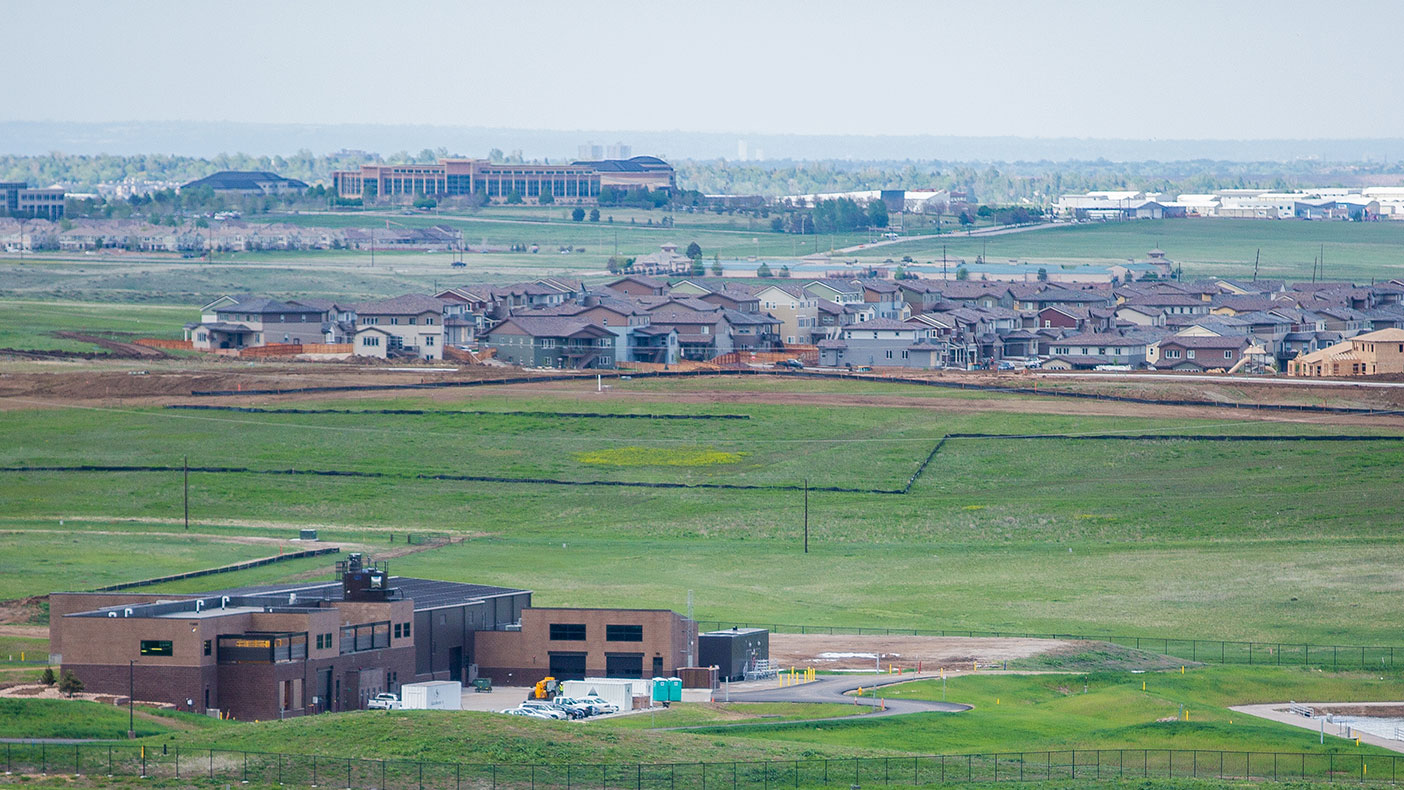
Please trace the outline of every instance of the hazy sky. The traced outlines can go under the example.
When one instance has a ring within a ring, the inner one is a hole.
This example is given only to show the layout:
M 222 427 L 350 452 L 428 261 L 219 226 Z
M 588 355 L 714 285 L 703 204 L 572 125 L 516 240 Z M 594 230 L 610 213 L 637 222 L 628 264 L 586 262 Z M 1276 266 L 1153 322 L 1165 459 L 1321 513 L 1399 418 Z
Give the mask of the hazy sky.
M 411 123 L 516 128 L 673 130 L 778 133 L 988 135 L 1154 138 L 1404 137 L 1404 71 L 1398 64 L 1404 2 L 1159 2 L 888 2 L 651 1 L 325 2 L 242 0 L 238 3 L 2 0 L 9 76 L 0 85 L 0 119 L 73 121 L 186 120 L 315 123 Z

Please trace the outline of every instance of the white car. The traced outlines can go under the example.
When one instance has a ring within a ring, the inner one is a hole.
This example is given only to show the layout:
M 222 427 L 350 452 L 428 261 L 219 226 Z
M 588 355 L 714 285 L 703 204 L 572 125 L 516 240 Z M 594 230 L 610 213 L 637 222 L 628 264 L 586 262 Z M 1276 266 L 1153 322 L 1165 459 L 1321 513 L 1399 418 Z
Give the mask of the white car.
M 563 720 L 568 718 L 568 714 L 563 710 L 557 707 L 553 703 L 543 700 L 530 700 L 523 703 L 520 707 L 526 709 L 534 711 L 553 719 Z
M 381 693 L 372 698 L 367 704 L 367 709 L 372 710 L 398 710 L 402 708 L 402 704 L 397 695 L 390 693 Z
M 574 702 L 583 706 L 588 706 L 592 711 L 592 715 L 610 714 L 619 712 L 619 708 L 597 696 L 584 696 L 586 697 L 575 698 Z
M 544 711 L 538 709 L 523 707 L 506 709 L 499 712 L 503 714 L 528 717 L 546 720 L 554 719 Z

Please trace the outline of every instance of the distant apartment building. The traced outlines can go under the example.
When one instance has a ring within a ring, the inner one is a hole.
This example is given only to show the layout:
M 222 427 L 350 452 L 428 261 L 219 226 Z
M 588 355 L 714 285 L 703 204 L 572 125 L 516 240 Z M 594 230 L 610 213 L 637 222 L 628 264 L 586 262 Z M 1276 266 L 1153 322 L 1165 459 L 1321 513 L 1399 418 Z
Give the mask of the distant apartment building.
M 64 217 L 66 195 L 62 188 L 30 188 L 26 182 L 0 182 L 0 208 L 5 216 L 20 218 L 35 218 L 56 221 Z
M 566 204 L 595 204 L 604 188 L 627 190 L 638 188 L 671 192 L 676 188 L 675 172 L 671 166 L 657 157 L 637 156 L 632 158 L 574 162 L 570 164 L 498 163 L 476 159 L 442 159 L 436 164 L 367 164 L 356 170 L 332 172 L 333 188 L 338 197 L 349 199 L 360 198 L 369 202 L 402 200 L 420 195 L 436 197 L 467 197 L 478 193 L 498 203 L 516 195 L 523 203 L 538 204 L 545 195 L 552 202 Z

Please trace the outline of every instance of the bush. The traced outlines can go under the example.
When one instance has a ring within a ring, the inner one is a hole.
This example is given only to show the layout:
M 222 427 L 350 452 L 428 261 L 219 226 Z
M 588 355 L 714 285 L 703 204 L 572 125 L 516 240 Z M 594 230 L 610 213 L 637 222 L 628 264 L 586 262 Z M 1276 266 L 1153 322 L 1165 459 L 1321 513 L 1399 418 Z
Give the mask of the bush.
M 53 686 L 57 681 L 52 667 L 45 667 L 44 671 L 41 674 L 39 679 L 42 684 L 46 686 Z
M 71 698 L 76 694 L 82 692 L 85 687 L 84 683 L 70 670 L 64 670 L 58 684 L 58 688 L 60 692 Z
M 573 221 L 580 222 L 584 220 L 586 214 L 583 208 L 578 207 L 573 210 L 571 216 Z M 595 217 L 598 218 L 598 212 L 595 212 Z

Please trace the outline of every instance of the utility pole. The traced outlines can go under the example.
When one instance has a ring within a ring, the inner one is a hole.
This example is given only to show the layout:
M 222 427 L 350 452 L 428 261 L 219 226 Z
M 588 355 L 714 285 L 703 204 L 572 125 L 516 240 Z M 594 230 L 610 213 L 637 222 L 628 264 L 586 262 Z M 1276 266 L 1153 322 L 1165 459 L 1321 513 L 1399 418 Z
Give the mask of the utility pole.
M 189 528 L 188 466 L 188 456 L 183 456 L 183 477 L 184 499 L 184 528 L 187 532 Z
M 135 660 L 130 658 L 129 663 L 129 726 L 128 735 L 129 739 L 135 739 L 134 724 L 133 702 L 134 692 L 134 668 Z
M 1261 251 L 1259 247 L 1255 255 L 1255 262 L 1253 275 L 1252 280 L 1255 283 L 1257 278 L 1259 269 L 1260 253 Z
M 808 482 L 806 477 L 804 483 L 804 553 L 807 554 L 809 549 L 809 538 L 808 515 L 809 511 L 808 504 Z

